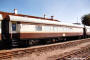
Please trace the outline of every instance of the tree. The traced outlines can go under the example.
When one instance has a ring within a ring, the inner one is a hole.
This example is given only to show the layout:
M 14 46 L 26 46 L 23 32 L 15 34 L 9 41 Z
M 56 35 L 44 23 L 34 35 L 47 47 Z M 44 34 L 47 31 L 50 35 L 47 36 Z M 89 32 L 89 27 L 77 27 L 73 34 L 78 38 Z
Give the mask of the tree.
M 84 15 L 82 18 L 82 24 L 87 25 L 85 26 L 90 26 L 90 14 L 86 14 L 88 15 Z
M 86 27 L 84 26 L 90 26 L 90 14 L 86 14 L 88 15 L 84 15 L 82 18 L 82 24 L 84 25 L 83 32 L 83 37 L 86 38 Z

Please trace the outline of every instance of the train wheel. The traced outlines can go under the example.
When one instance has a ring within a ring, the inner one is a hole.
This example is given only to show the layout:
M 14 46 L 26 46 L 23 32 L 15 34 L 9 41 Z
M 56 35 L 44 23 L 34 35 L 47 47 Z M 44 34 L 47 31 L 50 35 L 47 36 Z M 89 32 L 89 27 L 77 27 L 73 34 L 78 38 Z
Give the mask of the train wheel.
M 66 41 L 67 39 L 67 37 L 65 37 L 64 36 L 63 41 Z
M 56 39 L 54 38 L 52 40 L 54 44 L 56 41 Z
M 29 40 L 29 44 L 30 46 L 34 45 L 34 40 Z
M 28 42 L 30 46 L 34 45 L 38 45 L 39 44 L 39 40 L 35 40 L 37 39 L 33 40 L 29 40 L 29 42 Z

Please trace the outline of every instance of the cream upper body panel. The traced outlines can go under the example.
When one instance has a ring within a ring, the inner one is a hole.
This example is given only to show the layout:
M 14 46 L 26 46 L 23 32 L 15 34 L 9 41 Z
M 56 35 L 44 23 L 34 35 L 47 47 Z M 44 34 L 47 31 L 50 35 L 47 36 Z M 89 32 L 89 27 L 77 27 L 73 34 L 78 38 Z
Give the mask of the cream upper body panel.
M 1 32 L 1 20 L 3 20 L 2 14 L 0 14 L 0 34 Z
M 2 14 L 0 14 L 0 20 L 3 20 Z
M 50 33 L 54 32 L 52 33 L 56 32 L 54 33 L 63 32 L 83 32 L 83 29 L 81 28 L 75 28 L 65 27 L 59 26 L 61 27 L 57 26 L 47 26 L 49 25 L 45 26 L 41 26 L 28 24 L 18 24 L 21 26 L 18 28 L 18 25 L 17 28 L 18 29 L 20 30 L 17 30 L 17 32 L 22 32 L 26 33 L 33 32 L 47 32 L 45 33 L 50 32 L 48 33 L 52 32 Z M 38 31 L 38 29 L 39 29 L 39 30 Z
M 1 33 L 1 20 L 0 22 L 0 35 Z

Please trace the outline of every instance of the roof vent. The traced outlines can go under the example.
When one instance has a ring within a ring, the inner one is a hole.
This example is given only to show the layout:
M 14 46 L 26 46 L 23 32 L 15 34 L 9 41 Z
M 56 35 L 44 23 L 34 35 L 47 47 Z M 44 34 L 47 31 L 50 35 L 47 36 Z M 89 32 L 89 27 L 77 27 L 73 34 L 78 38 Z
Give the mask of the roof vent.
M 17 14 L 18 13 L 16 8 L 15 10 L 14 8 L 14 14 Z
M 52 21 L 53 19 L 53 17 L 55 16 L 51 16 Z
M 46 18 L 46 15 L 44 13 L 44 18 Z

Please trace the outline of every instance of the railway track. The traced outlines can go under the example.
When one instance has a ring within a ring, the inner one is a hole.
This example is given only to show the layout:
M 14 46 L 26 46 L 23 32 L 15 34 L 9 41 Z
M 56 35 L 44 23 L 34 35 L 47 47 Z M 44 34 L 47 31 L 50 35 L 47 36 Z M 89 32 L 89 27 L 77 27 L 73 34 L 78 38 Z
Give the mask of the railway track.
M 90 43 L 89 45 L 85 47 L 81 47 L 80 49 L 69 51 L 71 52 L 66 52 L 63 54 L 61 54 L 57 56 L 51 57 L 53 58 L 49 60 L 90 60 Z
M 0 60 L 43 60 L 41 59 L 46 60 L 62 60 L 60 59 L 64 60 L 70 58 L 72 58 L 78 55 L 79 57 L 81 53 L 81 55 L 82 55 L 83 54 L 82 58 L 83 57 L 87 59 L 90 59 L 90 56 L 87 54 L 90 53 L 90 39 L 84 39 L 80 40 L 72 41 L 60 43 L 51 44 L 49 45 L 37 46 L 25 48 L 18 48 L 10 50 L 4 50 L 0 51 Z M 80 46 L 81 45 L 83 46 L 77 48 L 81 48 L 79 49 L 74 50 L 74 49 L 69 52 L 68 51 L 68 50 L 66 49 L 70 49 L 71 47 L 71 49 L 75 47 Z M 67 51 L 63 51 L 66 50 L 67 50 Z M 83 53 L 84 53 L 86 54 L 84 54 Z

